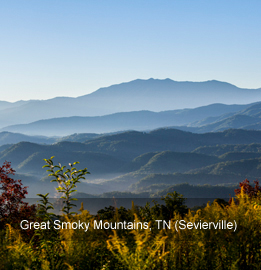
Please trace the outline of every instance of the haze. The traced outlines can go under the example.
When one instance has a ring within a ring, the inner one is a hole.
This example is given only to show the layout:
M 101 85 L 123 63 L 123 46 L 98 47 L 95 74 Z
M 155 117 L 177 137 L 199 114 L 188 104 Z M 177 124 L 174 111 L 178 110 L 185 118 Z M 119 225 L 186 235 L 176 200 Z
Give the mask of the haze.
M 162 79 L 168 78 L 178 81 L 205 81 L 214 79 L 231 83 L 242 88 L 260 88 L 261 24 L 260 14 L 261 6 L 261 1 L 202 1 L 104 1 L 43 1 L 13 0 L 15 1 L 1 1 L 0 18 L 1 41 L 0 46 L 1 64 L 0 62 L 1 100 L 10 101 L 37 99 L 46 99 L 58 96 L 67 96 L 74 97 L 88 94 L 99 88 L 133 80 L 138 78 L 143 79 L 155 78 Z

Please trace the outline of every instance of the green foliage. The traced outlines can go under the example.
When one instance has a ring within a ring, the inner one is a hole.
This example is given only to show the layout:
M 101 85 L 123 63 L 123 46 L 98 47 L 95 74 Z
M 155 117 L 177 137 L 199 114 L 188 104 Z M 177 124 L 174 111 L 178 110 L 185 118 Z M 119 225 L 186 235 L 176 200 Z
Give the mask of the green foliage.
M 235 200 L 233 198 L 229 204 L 221 199 L 216 199 L 212 204 L 208 204 L 195 211 L 187 209 L 183 196 L 176 192 L 171 193 L 162 198 L 164 203 L 162 205 L 156 202 L 151 206 L 137 207 L 133 205 L 132 209 L 108 207 L 98 211 L 99 216 L 93 216 L 82 206 L 79 214 L 71 215 L 70 213 L 58 218 L 66 222 L 83 222 L 90 223 L 88 231 L 77 229 L 73 230 L 69 228 L 57 230 L 34 230 L 34 234 L 29 242 L 24 240 L 20 232 L 8 225 L 4 230 L 0 230 L 0 270 L 19 269 L 73 269 L 102 270 L 150 269 L 165 270 L 169 269 L 194 270 L 222 269 L 226 270 L 235 269 L 260 269 L 261 261 L 261 199 L 259 191 L 251 197 L 243 187 Z M 188 229 L 175 231 L 175 221 L 181 219 L 188 223 L 209 222 L 217 223 L 221 220 L 236 222 L 237 230 L 219 229 Z M 94 220 L 102 219 L 109 222 L 124 221 L 149 222 L 148 229 L 118 230 L 94 229 Z M 48 194 L 43 195 L 39 194 L 41 198 L 37 214 L 38 221 L 55 219 L 54 215 L 50 213 L 52 206 L 48 199 Z M 157 229 L 153 223 L 155 219 L 170 220 L 171 229 Z
M 49 220 L 53 217 L 55 217 L 56 216 L 52 213 L 49 213 L 48 210 L 53 209 L 54 209 L 53 204 L 49 202 L 48 197 L 49 193 L 48 193 L 44 195 L 42 194 L 37 194 L 38 197 L 39 195 L 42 199 L 40 200 L 40 204 L 38 204 L 38 206 L 37 213 L 39 218 L 42 218 L 42 220 Z
M 180 214 L 178 215 L 183 216 L 188 212 L 188 208 L 185 204 L 185 200 L 182 195 L 175 191 L 171 193 L 168 193 L 164 198 L 163 196 L 161 200 L 165 201 L 164 202 L 163 204 L 159 204 L 157 201 L 153 200 L 153 206 L 151 206 L 149 202 L 143 207 L 139 207 L 138 215 L 142 220 L 151 222 L 152 223 L 151 227 L 154 232 L 157 231 L 157 227 L 155 221 L 156 220 L 164 220 L 168 221 L 172 219 L 173 218 L 175 214 Z
M 78 191 L 74 188 L 76 188 L 76 184 L 80 182 L 81 179 L 85 179 L 84 175 L 91 173 L 87 171 L 87 167 L 81 170 L 77 170 L 75 166 L 75 165 L 79 163 L 80 162 L 74 162 L 73 164 L 69 163 L 70 168 L 66 169 L 66 166 L 62 166 L 59 162 L 59 165 L 53 165 L 53 161 L 51 160 L 55 157 L 51 157 L 50 159 L 44 159 L 47 164 L 42 167 L 45 168 L 50 168 L 46 171 L 50 172 L 49 176 L 51 176 L 55 178 L 50 181 L 53 182 L 57 182 L 59 186 L 55 189 L 59 192 L 62 193 L 61 199 L 62 198 L 65 205 L 62 209 L 62 211 L 66 214 L 76 214 L 76 212 L 70 212 L 73 206 L 77 206 L 70 201 L 78 200 L 76 198 L 72 198 L 72 193 Z
M 145 230 L 132 230 L 131 232 L 134 236 L 134 244 L 130 246 L 126 239 L 119 237 L 115 230 L 113 234 L 107 242 L 108 248 L 113 254 L 123 265 L 125 269 L 135 270 L 148 269 L 158 269 L 161 265 L 162 260 L 167 253 L 164 249 L 165 245 L 166 238 L 161 232 L 155 236 L 154 236 L 149 228 Z M 138 217 L 135 214 L 135 219 L 138 223 L 139 221 Z
M 42 229 L 40 228 L 35 230 L 33 238 L 31 240 L 30 244 L 35 247 L 34 250 L 34 256 L 37 258 L 34 263 L 31 267 L 34 267 L 35 269 L 40 268 L 43 264 L 48 265 L 48 269 L 64 269 L 64 257 L 65 255 L 64 248 L 61 242 L 59 231 L 54 229 L 54 220 L 58 218 L 54 213 L 47 211 L 54 209 L 53 204 L 49 202 L 49 198 L 48 197 L 49 193 L 45 194 L 46 195 L 40 194 L 36 194 L 41 197 L 40 203 L 38 204 L 37 215 L 37 221 L 40 223 L 44 222 L 49 224 L 49 229 Z

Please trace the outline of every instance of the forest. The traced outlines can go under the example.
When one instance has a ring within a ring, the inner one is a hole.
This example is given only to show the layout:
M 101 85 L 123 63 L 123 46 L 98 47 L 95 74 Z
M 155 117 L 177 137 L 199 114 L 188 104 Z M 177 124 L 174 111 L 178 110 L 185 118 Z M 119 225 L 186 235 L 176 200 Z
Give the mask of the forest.
M 63 202 L 60 214 L 51 213 L 54 208 L 54 204 L 50 202 L 48 194 L 38 194 L 38 204 L 30 205 L 25 201 L 27 190 L 20 180 L 13 179 L 14 172 L 10 163 L 6 162 L 0 167 L 0 187 L 1 191 L 0 200 L 0 269 L 130 269 L 259 269 L 261 262 L 261 188 L 257 180 L 253 187 L 247 179 L 241 182 L 235 192 L 235 196 L 228 201 L 217 199 L 204 205 L 190 208 L 186 206 L 184 196 L 174 191 L 170 192 L 159 201 L 148 202 L 145 206 L 138 206 L 133 203 L 131 208 L 109 206 L 99 210 L 95 215 L 91 214 L 82 202 L 81 209 L 75 209 L 73 201 L 78 200 L 72 196 L 76 191 L 77 186 L 88 172 L 87 168 L 80 170 L 75 168 L 76 162 L 68 166 L 54 165 L 52 158 L 44 160 L 52 182 L 58 182 L 57 191 Z M 59 223 L 67 224 L 88 224 L 88 230 L 67 226 L 59 229 L 53 225 Z M 22 220 L 39 225 L 26 230 L 21 224 Z M 130 227 L 122 226 L 118 229 L 113 226 L 126 223 L 138 225 Z M 112 226 L 104 226 L 97 229 L 97 223 L 101 221 Z M 49 228 L 38 226 L 49 223 Z M 213 224 L 207 228 L 203 224 Z M 144 223 L 146 226 L 137 226 Z

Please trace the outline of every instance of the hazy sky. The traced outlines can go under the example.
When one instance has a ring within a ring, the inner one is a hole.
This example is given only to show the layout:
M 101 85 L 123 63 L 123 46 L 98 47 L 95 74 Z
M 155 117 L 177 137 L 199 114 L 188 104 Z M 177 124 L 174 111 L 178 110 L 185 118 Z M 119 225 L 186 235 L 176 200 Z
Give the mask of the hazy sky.
M 12 101 L 34 99 L 46 99 L 57 96 L 78 96 L 90 93 L 99 88 L 139 78 L 143 79 L 154 78 L 163 79 L 168 78 L 179 81 L 202 81 L 214 79 L 229 82 L 243 88 L 261 88 L 261 0 L 173 0 L 169 1 L 137 0 L 103 0 L 45 0 L 41 1 L 31 0 L 0 0 L 0 100 Z

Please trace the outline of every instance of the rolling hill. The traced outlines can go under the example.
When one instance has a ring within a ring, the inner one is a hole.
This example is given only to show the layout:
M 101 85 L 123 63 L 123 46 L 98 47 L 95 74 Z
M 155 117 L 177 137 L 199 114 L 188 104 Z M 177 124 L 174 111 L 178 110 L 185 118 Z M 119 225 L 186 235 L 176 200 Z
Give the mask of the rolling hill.
M 180 128 L 184 130 L 200 133 L 211 132 L 221 131 L 232 128 L 236 129 L 261 130 L 261 103 L 257 103 L 249 106 L 249 107 L 237 112 L 224 113 L 223 115 L 214 117 L 208 117 L 202 120 L 191 123 L 186 126 Z
M 56 137 L 35 136 L 30 136 L 18 133 L 5 132 L 4 130 L 4 132 L 0 132 L 0 145 L 13 144 L 18 143 L 22 141 L 35 143 L 42 144 L 51 144 L 57 141 L 58 138 Z
M 235 105 L 211 104 L 211 105 L 200 107 L 193 109 L 189 109 L 166 111 L 159 112 L 145 111 L 122 112 L 109 115 L 88 117 L 76 116 L 70 117 L 56 118 L 41 120 L 27 124 L 23 124 L 8 126 L 1 129 L 2 131 L 17 132 L 30 135 L 63 136 L 75 133 L 89 133 L 95 137 L 94 133 L 102 133 L 115 132 L 127 130 L 133 130 L 140 131 L 151 130 L 157 128 L 178 125 L 185 125 L 191 122 L 200 120 L 208 116 L 220 116 L 221 114 L 228 113 L 233 114 L 243 109 L 248 108 L 252 104 L 244 105 Z
M 63 156 L 67 155 L 73 158 L 73 153 L 88 152 L 105 154 L 116 158 L 126 163 L 131 161 L 141 155 L 152 152 L 161 152 L 165 151 L 180 152 L 189 152 L 203 146 L 209 146 L 216 147 L 223 144 L 232 145 L 237 144 L 244 148 L 246 148 L 245 144 L 257 143 L 261 144 L 261 131 L 233 130 L 228 130 L 221 132 L 214 133 L 196 134 L 190 132 L 186 132 L 174 129 L 159 129 L 147 133 L 134 131 L 114 134 L 87 140 L 85 143 L 64 141 L 49 145 L 43 145 L 26 142 L 22 142 L 15 144 L 1 152 L 1 160 L 11 160 L 16 166 L 32 155 L 39 153 L 44 153 L 44 158 L 55 155 L 61 155 L 62 160 L 64 160 Z M 190 155 L 195 157 L 194 161 L 189 163 L 196 163 L 200 156 L 198 152 Z M 186 154 L 180 154 L 179 159 L 187 160 Z M 163 156 L 160 154 L 158 158 L 166 155 L 170 152 L 165 152 Z M 145 160 L 149 158 L 153 156 L 147 156 Z
M 232 145 L 234 144 L 225 145 L 227 144 L 222 145 L 208 146 L 201 146 L 192 151 L 192 152 L 204 154 L 209 155 L 215 155 L 219 156 L 229 152 L 238 152 L 257 153 L 261 153 L 261 144 L 255 143 L 251 143 L 249 144 L 240 144 Z
M 1 102 L 2 108 L 0 111 L 0 127 L 18 124 L 23 124 L 45 119 L 76 116 L 101 116 L 121 112 L 125 112 L 147 110 L 156 112 L 176 109 L 193 108 L 204 106 L 215 103 L 234 104 L 245 104 L 255 102 L 261 100 L 261 89 L 242 89 L 228 83 L 216 81 L 196 82 L 179 82 L 168 79 L 162 80 L 153 79 L 145 80 L 138 79 L 133 81 L 98 89 L 97 91 L 77 98 L 63 97 L 59 97 L 47 100 L 33 100 L 11 103 Z
M 39 193 L 39 190 L 53 194 L 54 186 L 49 183 L 50 179 L 45 169 L 41 169 L 44 164 L 43 159 L 55 156 L 54 162 L 65 165 L 70 162 L 79 161 L 81 168 L 87 167 L 91 174 L 87 176 L 87 181 L 82 184 L 80 192 L 91 194 L 100 194 L 106 192 L 146 192 L 155 193 L 174 185 L 188 183 L 192 185 L 220 185 L 237 184 L 248 177 L 252 180 L 260 177 L 261 159 L 261 131 L 239 130 L 228 130 L 221 132 L 199 134 L 173 129 L 160 129 L 147 132 L 132 131 L 108 135 L 97 136 L 93 134 L 72 135 L 71 139 L 82 140 L 86 138 L 86 142 L 61 141 L 51 144 L 40 144 L 25 142 L 2 146 L 0 154 L 0 162 L 11 161 L 20 178 L 24 179 L 24 184 L 30 186 L 31 192 Z

